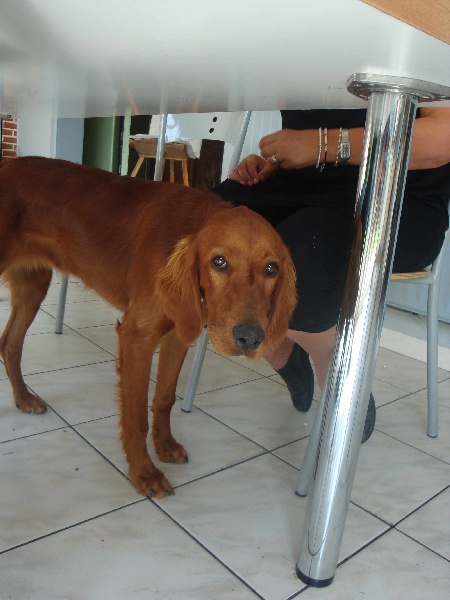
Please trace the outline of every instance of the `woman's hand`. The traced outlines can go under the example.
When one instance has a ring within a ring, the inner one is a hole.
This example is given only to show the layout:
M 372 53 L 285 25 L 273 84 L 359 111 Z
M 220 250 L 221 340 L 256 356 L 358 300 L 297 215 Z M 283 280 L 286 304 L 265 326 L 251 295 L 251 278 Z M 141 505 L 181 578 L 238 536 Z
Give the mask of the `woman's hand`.
M 278 164 L 265 160 L 258 155 L 252 154 L 242 160 L 236 168 L 229 174 L 228 178 L 248 186 L 260 183 L 273 176 L 278 169 Z
M 237 168 L 232 171 L 228 178 L 243 184 L 250 186 L 264 181 L 273 176 L 280 166 L 286 169 L 299 169 L 316 164 L 318 156 L 318 130 L 312 130 L 300 131 L 285 129 L 269 135 L 262 138 L 259 144 L 261 151 L 261 156 L 253 154 L 241 161 Z
M 259 145 L 261 151 L 261 155 L 270 162 L 274 156 L 278 165 L 285 169 L 299 169 L 315 165 L 318 159 L 319 139 L 317 130 L 305 130 L 301 131 L 288 129 L 285 129 L 266 136 L 261 139 Z

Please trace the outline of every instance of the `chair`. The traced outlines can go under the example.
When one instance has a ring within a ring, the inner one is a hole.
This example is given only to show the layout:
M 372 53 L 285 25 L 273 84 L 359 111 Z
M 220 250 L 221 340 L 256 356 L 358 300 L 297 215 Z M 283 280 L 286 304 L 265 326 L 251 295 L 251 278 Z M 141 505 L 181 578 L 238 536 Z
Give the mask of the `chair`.
M 183 181 L 184 185 L 189 186 L 188 161 L 189 156 L 186 151 L 185 144 L 173 142 L 165 144 L 163 159 L 162 171 L 164 171 L 164 166 L 165 160 L 169 160 L 170 172 L 170 182 L 175 182 L 175 162 L 181 162 Z M 139 158 L 131 174 L 131 177 L 136 177 L 146 157 L 156 159 L 157 149 L 157 138 L 144 139 L 130 139 L 130 146 L 134 148 L 138 154 Z
M 430 268 L 414 272 L 400 273 L 393 273 L 391 276 L 391 284 L 397 282 L 403 282 L 428 286 L 427 313 L 427 385 L 428 407 L 428 424 L 427 433 L 429 437 L 435 438 L 438 434 L 438 311 L 439 291 L 441 282 L 444 272 L 444 266 L 446 251 L 450 241 L 450 229 L 448 229 L 440 253 Z M 450 202 L 449 204 L 449 214 L 450 212 Z
M 231 143 L 234 147 L 230 162 L 229 172 L 238 164 L 251 116 L 251 111 L 244 112 L 204 114 L 158 115 L 152 118 L 153 126 L 153 131 L 158 130 L 158 141 L 155 154 L 156 159 L 154 179 L 161 180 L 165 153 L 165 144 L 168 143 L 172 147 L 179 142 L 191 140 L 211 139 L 215 140 L 219 139 Z M 62 275 L 55 327 L 55 333 L 61 334 L 62 332 L 68 283 L 68 277 Z M 207 333 L 206 337 L 205 350 L 207 342 Z

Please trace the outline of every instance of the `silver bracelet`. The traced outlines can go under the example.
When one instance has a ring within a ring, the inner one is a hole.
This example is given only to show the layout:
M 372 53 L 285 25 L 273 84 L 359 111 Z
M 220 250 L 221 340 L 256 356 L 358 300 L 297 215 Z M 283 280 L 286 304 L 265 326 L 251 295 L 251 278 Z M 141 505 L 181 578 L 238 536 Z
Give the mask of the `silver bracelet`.
M 334 165 L 335 167 L 339 165 L 340 153 L 341 144 L 342 140 L 342 128 L 343 127 L 339 128 L 339 132 L 337 146 L 336 157 Z
M 326 164 L 327 156 L 328 143 L 327 132 L 327 128 L 324 128 L 324 160 L 320 165 L 320 172 L 323 172 L 324 169 Z
M 316 169 L 319 169 L 320 167 L 320 163 L 322 151 L 322 130 L 321 126 L 318 130 L 319 140 L 319 150 L 318 159 L 316 165 Z

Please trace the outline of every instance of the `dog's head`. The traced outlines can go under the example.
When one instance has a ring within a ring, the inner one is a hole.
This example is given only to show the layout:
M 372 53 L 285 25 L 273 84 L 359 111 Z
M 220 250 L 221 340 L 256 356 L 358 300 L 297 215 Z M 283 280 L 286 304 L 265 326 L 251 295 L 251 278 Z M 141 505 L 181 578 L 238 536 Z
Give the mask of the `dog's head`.
M 295 270 L 288 250 L 275 230 L 266 220 L 247 208 L 239 207 L 219 212 L 209 219 L 199 232 L 182 239 L 177 245 L 158 277 L 158 286 L 167 316 L 173 320 L 180 340 L 188 346 L 199 336 L 203 326 L 207 324 L 210 339 L 219 352 L 228 355 L 246 355 L 252 358 L 258 358 L 270 347 L 276 347 L 285 336 L 290 318 L 296 304 Z

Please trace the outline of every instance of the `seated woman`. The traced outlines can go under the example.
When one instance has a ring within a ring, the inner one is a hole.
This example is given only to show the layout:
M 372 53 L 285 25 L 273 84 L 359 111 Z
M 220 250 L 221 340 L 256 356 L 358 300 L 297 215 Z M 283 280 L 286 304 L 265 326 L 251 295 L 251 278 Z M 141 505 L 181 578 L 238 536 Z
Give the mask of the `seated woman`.
M 212 191 L 237 205 L 246 205 L 265 217 L 278 231 L 290 249 L 297 271 L 298 304 L 284 342 L 265 357 L 286 382 L 294 405 L 299 411 L 309 411 L 313 397 L 314 381 L 309 356 L 313 361 L 319 385 L 323 387 L 331 357 L 351 247 L 353 219 L 366 110 L 323 110 L 281 111 L 283 129 L 260 140 L 260 155 L 251 155 L 243 160 L 224 182 Z M 409 166 L 393 266 L 394 272 L 419 270 L 431 264 L 439 253 L 449 224 L 447 206 L 450 196 L 450 108 L 419 108 L 416 115 Z M 375 422 L 375 402 L 371 394 L 364 431 L 363 442 L 371 436 Z

